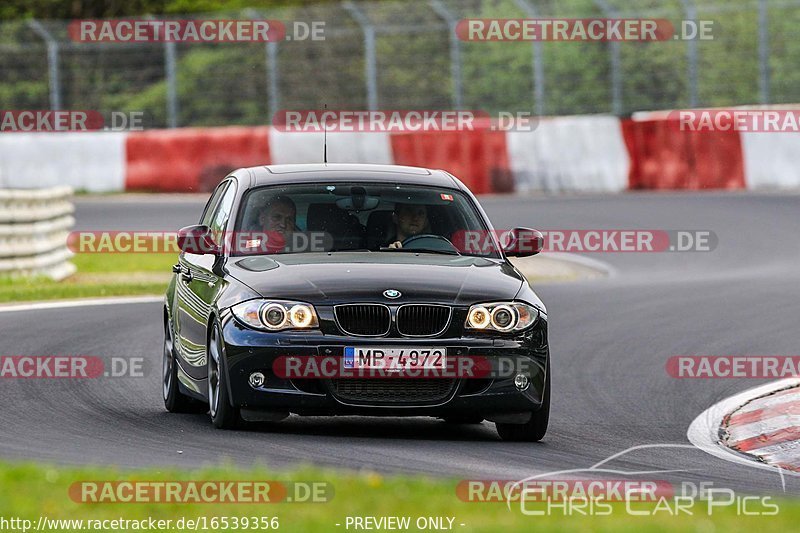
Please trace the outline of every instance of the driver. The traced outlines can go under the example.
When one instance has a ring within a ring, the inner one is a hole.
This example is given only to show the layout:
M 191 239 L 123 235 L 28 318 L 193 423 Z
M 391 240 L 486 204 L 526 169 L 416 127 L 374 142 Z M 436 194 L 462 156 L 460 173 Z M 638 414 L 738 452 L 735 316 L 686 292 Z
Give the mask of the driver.
M 388 239 L 389 243 L 388 247 L 393 249 L 402 248 L 402 242 L 408 238 L 418 235 L 431 233 L 430 223 L 428 217 L 428 213 L 427 206 L 421 205 L 396 203 L 392 218 L 395 225 L 394 234 Z
M 297 231 L 296 220 L 296 206 L 292 199 L 286 196 L 279 195 L 274 197 L 263 207 L 259 210 L 258 221 L 260 227 L 262 231 L 279 233 L 282 237 L 286 238 L 290 236 L 292 232 Z
M 258 210 L 257 225 L 259 231 L 267 235 L 263 245 L 273 253 L 277 251 L 290 251 L 292 235 L 299 230 L 296 223 L 296 206 L 293 200 L 287 196 L 279 195 L 272 198 Z

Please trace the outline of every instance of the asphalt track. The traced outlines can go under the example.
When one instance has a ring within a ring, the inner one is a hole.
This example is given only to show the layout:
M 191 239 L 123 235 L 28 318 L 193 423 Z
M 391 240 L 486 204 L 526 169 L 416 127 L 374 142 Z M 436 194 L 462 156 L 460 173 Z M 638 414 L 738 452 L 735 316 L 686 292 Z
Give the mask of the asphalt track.
M 715 231 L 720 243 L 714 252 L 590 254 L 614 266 L 618 274 L 611 279 L 535 286 L 549 309 L 553 381 L 553 401 L 550 432 L 541 444 L 500 442 L 491 423 L 474 426 L 450 426 L 434 419 L 292 418 L 274 426 L 231 432 L 213 429 L 206 415 L 172 415 L 164 411 L 160 395 L 161 305 L 154 303 L 0 313 L 0 344 L 5 355 L 91 354 L 106 357 L 143 357 L 148 361 L 145 378 L 82 380 L 4 380 L 0 386 L 0 458 L 85 464 L 201 466 L 227 460 L 243 465 L 261 463 L 277 469 L 311 463 L 341 468 L 413 473 L 475 479 L 513 479 L 565 469 L 584 468 L 633 446 L 647 444 L 689 444 L 685 434 L 692 420 L 712 403 L 765 381 L 739 379 L 677 380 L 664 371 L 668 356 L 684 354 L 799 354 L 798 312 L 800 297 L 800 196 L 795 194 L 709 193 L 634 193 L 615 196 L 487 197 L 482 201 L 496 227 L 530 226 L 545 229 L 693 229 Z M 685 470 L 674 474 L 649 475 L 649 479 L 701 480 L 747 492 L 780 493 L 779 474 L 728 462 L 695 449 L 683 447 L 636 449 L 611 463 L 619 470 Z M 96 198 L 77 200 L 77 230 L 126 229 L 171 230 L 197 221 L 203 201 L 197 198 L 125 200 Z M 800 495 L 800 477 L 786 477 L 786 492 Z

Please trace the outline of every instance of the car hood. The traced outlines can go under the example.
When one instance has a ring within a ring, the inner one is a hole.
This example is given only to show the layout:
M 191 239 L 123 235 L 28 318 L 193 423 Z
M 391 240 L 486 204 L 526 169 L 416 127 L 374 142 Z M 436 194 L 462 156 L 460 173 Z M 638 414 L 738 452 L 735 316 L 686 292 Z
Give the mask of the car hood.
M 403 252 L 339 252 L 331 254 L 293 254 L 231 258 L 227 265 L 229 274 L 266 298 L 299 300 L 305 302 L 331 305 L 349 301 L 390 303 L 382 292 L 390 288 L 401 292 L 401 296 L 395 301 L 405 303 L 416 301 L 440 302 L 458 305 L 468 305 L 475 302 L 512 299 L 519 291 L 525 279 L 510 265 L 499 260 L 476 257 Z

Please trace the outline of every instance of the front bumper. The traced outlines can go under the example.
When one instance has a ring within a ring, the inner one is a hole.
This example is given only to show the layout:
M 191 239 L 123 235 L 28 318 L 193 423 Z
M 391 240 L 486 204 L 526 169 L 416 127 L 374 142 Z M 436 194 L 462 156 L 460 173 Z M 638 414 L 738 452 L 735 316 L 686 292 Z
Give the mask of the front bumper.
M 229 379 L 230 397 L 234 406 L 253 411 L 273 411 L 309 415 L 425 416 L 444 417 L 468 414 L 494 420 L 508 415 L 525 414 L 538 410 L 542 402 L 549 349 L 547 341 L 547 321 L 542 316 L 533 327 L 519 334 L 466 336 L 451 338 L 369 338 L 332 335 L 319 332 L 286 332 L 274 333 L 257 331 L 244 327 L 229 315 L 222 319 L 222 334 Z M 312 357 L 341 357 L 345 346 L 389 346 L 394 345 L 444 347 L 448 356 L 480 356 L 489 361 L 505 360 L 503 376 L 482 376 L 478 378 L 453 378 L 448 392 L 434 399 L 391 401 L 354 399 L 340 395 L 330 379 L 283 379 L 273 373 L 273 364 L 277 358 L 285 356 Z M 531 383 L 522 392 L 514 386 L 514 376 L 521 367 Z M 266 376 L 265 384 L 257 389 L 250 386 L 248 379 L 252 372 L 260 372 Z

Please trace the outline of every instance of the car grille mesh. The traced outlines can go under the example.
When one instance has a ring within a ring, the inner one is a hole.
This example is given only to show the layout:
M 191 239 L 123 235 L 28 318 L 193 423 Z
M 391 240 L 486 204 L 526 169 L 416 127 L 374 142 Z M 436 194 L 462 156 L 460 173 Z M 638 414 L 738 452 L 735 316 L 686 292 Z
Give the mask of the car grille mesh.
M 449 323 L 451 310 L 450 307 L 430 305 L 419 305 L 414 304 L 401 306 L 398 310 L 397 315 L 397 324 L 398 330 L 402 335 L 413 336 L 434 336 L 443 332 Z
M 395 404 L 404 403 L 428 403 L 446 400 L 452 392 L 455 385 L 455 380 L 434 378 L 430 379 L 384 378 L 354 378 L 350 379 L 331 379 L 333 390 L 338 398 L 345 401 Z
M 348 304 L 335 307 L 335 314 L 338 325 L 345 334 L 359 336 L 382 336 L 388 334 L 390 330 L 391 315 L 388 307 L 381 304 Z M 451 315 L 451 308 L 443 305 L 417 304 L 408 304 L 398 307 L 396 316 L 397 330 L 401 335 L 413 337 L 435 336 L 444 332 L 449 323 Z
M 341 329 L 347 334 L 361 336 L 379 336 L 388 333 L 390 325 L 390 314 L 389 309 L 385 306 L 377 304 L 357 304 L 351 305 L 336 306 L 335 311 L 336 319 Z

